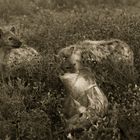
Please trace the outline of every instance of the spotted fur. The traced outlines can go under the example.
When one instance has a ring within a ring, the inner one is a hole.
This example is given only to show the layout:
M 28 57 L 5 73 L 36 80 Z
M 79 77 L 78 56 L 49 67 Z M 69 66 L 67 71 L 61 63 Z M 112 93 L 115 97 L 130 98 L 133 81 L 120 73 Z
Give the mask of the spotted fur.
M 27 47 L 23 47 L 16 49 L 12 49 L 8 55 L 7 55 L 6 59 L 6 63 L 7 67 L 12 68 L 10 69 L 15 68 L 16 68 L 20 67 L 25 64 L 31 64 L 36 62 L 40 60 L 41 56 L 40 55 L 34 48 L 29 47 L 25 46 Z

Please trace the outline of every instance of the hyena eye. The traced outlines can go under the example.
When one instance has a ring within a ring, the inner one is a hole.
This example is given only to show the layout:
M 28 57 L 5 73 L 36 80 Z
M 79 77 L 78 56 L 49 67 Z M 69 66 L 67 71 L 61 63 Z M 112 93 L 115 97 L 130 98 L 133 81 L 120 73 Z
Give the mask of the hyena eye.
M 14 39 L 11 37 L 8 38 L 10 41 Z

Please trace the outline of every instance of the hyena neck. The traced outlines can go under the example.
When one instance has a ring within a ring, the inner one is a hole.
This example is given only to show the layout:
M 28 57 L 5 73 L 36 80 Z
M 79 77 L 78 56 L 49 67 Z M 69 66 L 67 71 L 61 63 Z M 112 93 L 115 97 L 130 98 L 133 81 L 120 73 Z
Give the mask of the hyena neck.
M 93 75 L 91 69 L 87 67 L 80 66 L 78 70 L 79 73 L 83 75 L 91 75 L 89 76 Z
M 85 79 L 89 81 L 89 85 L 93 85 L 97 83 L 96 82 L 94 74 L 91 70 L 90 68 L 86 67 L 81 67 L 79 70 L 79 75 L 80 75 L 85 78 Z
M 6 57 L 9 53 L 11 49 L 11 48 L 7 46 L 3 46 L 1 47 L 0 45 L 0 62 L 1 64 L 5 62 L 5 59 Z

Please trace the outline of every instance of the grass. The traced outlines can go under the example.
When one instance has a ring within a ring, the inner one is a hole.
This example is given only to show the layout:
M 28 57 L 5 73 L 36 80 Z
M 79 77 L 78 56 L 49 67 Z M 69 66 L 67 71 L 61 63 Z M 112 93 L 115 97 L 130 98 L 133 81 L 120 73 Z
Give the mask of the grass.
M 13 139 L 45 140 L 46 139 L 51 140 L 66 139 L 65 135 L 63 131 L 65 128 L 65 120 L 63 114 L 63 107 L 62 105 L 65 94 L 65 90 L 58 77 L 58 65 L 53 55 L 57 53 L 59 49 L 71 44 L 73 44 L 81 40 L 88 39 L 95 40 L 117 38 L 127 42 L 134 52 L 135 62 L 135 75 L 128 75 L 127 70 L 121 69 L 112 69 L 113 65 L 109 63 L 112 67 L 107 67 L 108 65 L 97 66 L 98 82 L 106 94 L 109 101 L 109 110 L 107 116 L 98 122 L 97 127 L 93 126 L 88 132 L 82 134 L 83 139 L 96 139 L 100 140 L 105 139 L 118 140 L 122 139 L 139 140 L 140 122 L 139 123 L 140 112 L 140 83 L 139 79 L 140 63 L 140 47 L 139 49 L 140 41 L 140 18 L 139 9 L 133 6 L 132 1 L 124 6 L 120 6 L 122 3 L 116 7 L 112 5 L 93 3 L 89 5 L 90 0 L 81 2 L 81 1 L 72 1 L 73 3 L 63 0 L 63 3 L 58 3 L 56 0 L 52 3 L 47 4 L 44 1 L 40 0 L 36 2 L 24 0 L 23 1 L 17 0 L 13 2 L 9 1 L 5 2 L 1 0 L 0 3 L 1 26 L 10 25 L 15 25 L 17 28 L 21 37 L 26 44 L 38 50 L 43 57 L 40 63 L 35 65 L 21 67 L 21 68 L 11 72 L 12 77 L 17 77 L 18 80 L 11 79 L 8 83 L 2 82 L 0 84 L 0 138 L 4 140 L 7 136 Z M 100 71 L 102 67 L 106 67 L 107 71 Z M 76 3 L 76 2 L 81 3 L 79 8 Z

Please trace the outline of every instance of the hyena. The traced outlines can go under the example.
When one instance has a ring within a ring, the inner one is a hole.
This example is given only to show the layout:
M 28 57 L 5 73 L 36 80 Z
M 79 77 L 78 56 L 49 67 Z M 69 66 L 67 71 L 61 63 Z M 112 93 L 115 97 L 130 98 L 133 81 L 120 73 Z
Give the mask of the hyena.
M 9 29 L 4 28 L 6 29 L 0 29 L 0 71 L 3 72 L 6 64 L 5 59 L 6 57 L 12 49 L 21 47 L 22 43 L 18 37 L 15 33 L 15 28 L 13 27 Z
M 65 75 L 61 75 L 60 78 L 66 88 L 68 94 L 66 97 L 64 104 L 64 113 L 66 117 L 67 121 L 68 129 L 72 129 L 77 128 L 89 126 L 90 122 L 86 119 L 88 118 L 92 120 L 97 121 L 99 117 L 103 117 L 107 111 L 108 105 L 108 101 L 102 90 L 101 90 L 97 84 L 93 73 L 87 68 L 82 68 L 78 70 L 80 71 L 78 72 L 73 73 L 69 72 L 63 74 Z
M 129 46 L 124 42 L 120 40 L 116 39 L 112 39 L 112 40 L 105 41 L 103 40 L 99 41 L 95 41 L 87 40 L 80 42 L 74 45 L 71 45 L 65 48 L 62 48 L 59 52 L 58 54 L 61 59 L 63 64 L 71 63 L 73 65 L 74 65 L 76 72 L 80 67 L 80 66 L 83 62 L 84 61 L 88 61 L 95 62 L 98 64 L 102 63 L 103 61 L 108 60 L 117 65 L 120 64 L 130 66 L 130 68 L 132 68 L 134 64 L 134 59 L 133 52 Z M 65 69 L 69 69 L 67 68 L 65 67 Z
M 0 67 L 2 78 L 5 74 L 5 77 L 9 77 L 11 70 L 14 70 L 19 68 L 25 65 L 27 66 L 34 65 L 40 61 L 41 57 L 41 55 L 33 48 L 27 46 L 23 44 L 22 43 L 18 36 L 16 35 L 16 31 L 15 27 L 10 28 L 12 29 L 4 28 L 6 29 L 0 29 Z

